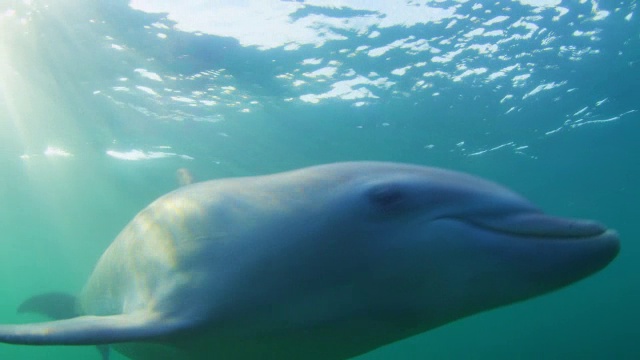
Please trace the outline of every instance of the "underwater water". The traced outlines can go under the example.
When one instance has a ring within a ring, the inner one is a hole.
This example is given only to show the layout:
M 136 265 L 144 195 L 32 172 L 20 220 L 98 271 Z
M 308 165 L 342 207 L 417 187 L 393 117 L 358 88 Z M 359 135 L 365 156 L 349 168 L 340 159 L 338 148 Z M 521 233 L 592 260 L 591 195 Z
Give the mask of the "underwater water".
M 272 1 L 215 1 L 25 0 L 0 3 L 0 324 L 42 321 L 43 317 L 14 311 L 25 298 L 48 291 L 78 293 L 103 250 L 136 213 L 159 196 L 180 186 L 180 175 L 189 174 L 195 181 L 275 172 L 311 165 L 346 160 L 383 160 L 445 167 L 478 175 L 507 185 L 555 215 L 596 219 L 619 231 L 623 248 L 617 259 L 601 272 L 557 292 L 473 316 L 365 354 L 357 359 L 640 359 L 640 231 L 638 224 L 640 193 L 640 20 L 637 1 L 555 0 L 481 1 L 368 1 L 346 0 Z M 0 359 L 99 359 L 93 347 L 34 347 L 0 344 Z

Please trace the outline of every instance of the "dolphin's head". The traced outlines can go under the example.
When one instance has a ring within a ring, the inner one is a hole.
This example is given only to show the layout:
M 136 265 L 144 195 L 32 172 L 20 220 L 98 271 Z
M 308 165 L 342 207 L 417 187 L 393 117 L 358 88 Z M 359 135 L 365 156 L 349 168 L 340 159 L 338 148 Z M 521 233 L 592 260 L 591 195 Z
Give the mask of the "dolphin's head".
M 380 163 L 366 163 L 343 166 L 357 169 L 349 176 L 345 176 L 343 181 L 351 191 L 351 199 L 346 207 L 353 215 L 345 217 L 350 224 L 361 224 L 349 238 L 363 241 L 356 247 L 367 254 L 362 266 L 367 268 L 365 276 L 381 291 L 371 298 L 392 313 L 397 310 L 415 319 L 416 326 L 426 329 L 481 311 L 536 296 L 565 286 L 600 270 L 615 258 L 619 250 L 619 241 L 616 233 L 593 221 L 557 217 L 546 214 L 523 197 L 497 184 L 466 174 L 433 168 Z

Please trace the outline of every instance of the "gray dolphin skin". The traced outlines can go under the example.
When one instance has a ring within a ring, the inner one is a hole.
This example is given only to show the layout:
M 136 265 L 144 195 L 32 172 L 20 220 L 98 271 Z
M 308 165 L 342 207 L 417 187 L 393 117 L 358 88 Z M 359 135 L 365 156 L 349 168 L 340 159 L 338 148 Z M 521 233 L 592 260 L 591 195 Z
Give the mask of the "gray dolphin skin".
M 161 197 L 135 216 L 105 251 L 78 298 L 72 318 L 39 323 L 0 325 L 0 342 L 36 345 L 107 345 L 133 359 L 286 359 L 346 359 L 476 313 L 533 297 L 564 287 L 604 268 L 619 252 L 618 234 L 593 221 L 548 216 L 524 198 L 503 187 L 471 175 L 435 168 L 392 163 L 353 162 L 323 165 L 271 175 L 217 180 L 187 185 Z M 36 307 L 44 301 L 38 296 L 25 307 Z

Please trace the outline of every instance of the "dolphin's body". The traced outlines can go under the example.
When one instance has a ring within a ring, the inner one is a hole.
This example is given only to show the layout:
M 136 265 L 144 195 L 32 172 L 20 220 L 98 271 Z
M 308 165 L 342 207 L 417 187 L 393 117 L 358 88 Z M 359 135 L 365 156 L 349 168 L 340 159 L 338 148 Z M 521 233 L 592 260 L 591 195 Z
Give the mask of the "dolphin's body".
M 154 201 L 126 226 L 100 259 L 78 300 L 78 317 L 42 323 L 0 326 L 0 342 L 23 344 L 56 345 L 108 344 L 133 359 L 285 359 L 346 359 L 472 314 L 539 295 L 579 280 L 605 267 L 620 251 L 617 234 L 592 221 L 559 218 L 546 215 L 524 198 L 494 183 L 464 174 L 440 169 L 390 163 L 358 162 L 325 165 L 272 175 L 211 181 L 185 186 Z

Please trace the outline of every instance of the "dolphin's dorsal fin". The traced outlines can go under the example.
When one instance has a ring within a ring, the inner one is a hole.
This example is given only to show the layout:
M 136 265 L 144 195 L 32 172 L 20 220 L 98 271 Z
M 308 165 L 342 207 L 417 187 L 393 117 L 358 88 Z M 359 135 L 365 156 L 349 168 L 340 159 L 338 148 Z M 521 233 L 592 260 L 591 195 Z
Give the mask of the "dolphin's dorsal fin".
M 124 314 L 105 316 L 82 316 L 64 320 L 27 324 L 0 325 L 0 342 L 19 344 L 42 345 L 97 345 L 148 339 L 170 333 L 179 330 L 178 323 L 145 312 Z
M 176 171 L 176 174 L 179 186 L 186 186 L 191 184 L 195 181 L 194 180 L 192 173 L 187 169 L 185 168 L 181 168 Z

